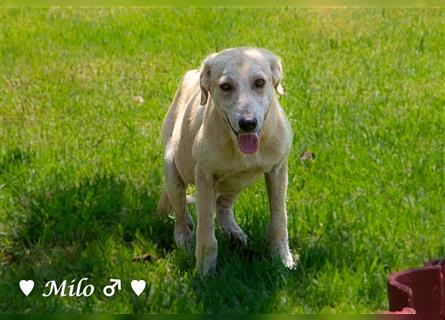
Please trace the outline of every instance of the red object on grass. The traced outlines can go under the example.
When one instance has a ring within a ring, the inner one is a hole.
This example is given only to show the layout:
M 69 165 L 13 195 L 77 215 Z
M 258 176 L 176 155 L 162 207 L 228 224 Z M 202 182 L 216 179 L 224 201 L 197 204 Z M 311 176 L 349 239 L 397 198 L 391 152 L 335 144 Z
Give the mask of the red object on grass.
M 426 263 L 424 267 L 415 269 L 408 270 L 391 274 L 388 278 L 388 292 L 390 313 L 405 314 L 414 312 L 423 318 L 432 320 L 439 319 L 445 319 L 445 257 L 444 259 L 433 261 Z

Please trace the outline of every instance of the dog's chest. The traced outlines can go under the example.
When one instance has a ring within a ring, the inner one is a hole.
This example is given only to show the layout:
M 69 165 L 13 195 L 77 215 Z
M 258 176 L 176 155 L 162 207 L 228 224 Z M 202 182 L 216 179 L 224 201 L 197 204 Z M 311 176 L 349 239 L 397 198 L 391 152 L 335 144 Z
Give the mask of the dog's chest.
M 232 159 L 232 161 L 227 161 L 221 167 L 221 162 L 218 169 L 213 171 L 213 175 L 215 191 L 220 192 L 238 192 L 249 186 L 264 174 L 272 169 L 273 163 L 265 162 L 263 158 L 259 155 L 248 158 L 238 159 Z
M 216 192 L 238 192 L 246 188 L 254 182 L 263 174 L 263 170 L 259 169 L 251 169 L 243 171 L 229 171 L 222 174 L 214 174 L 214 186 Z

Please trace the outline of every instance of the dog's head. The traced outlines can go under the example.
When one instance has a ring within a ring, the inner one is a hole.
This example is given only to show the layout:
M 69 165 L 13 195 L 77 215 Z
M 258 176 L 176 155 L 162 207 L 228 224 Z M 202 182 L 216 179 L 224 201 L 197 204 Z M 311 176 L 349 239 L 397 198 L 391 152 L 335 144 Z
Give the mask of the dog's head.
M 280 84 L 282 70 L 280 59 L 266 50 L 249 48 L 237 48 L 225 50 L 209 56 L 203 63 L 200 70 L 201 104 L 205 106 L 210 96 L 218 110 L 228 123 L 232 130 L 241 151 L 246 154 L 253 154 L 258 150 L 259 144 L 258 137 L 274 95 L 274 89 L 279 95 L 283 94 L 283 90 Z

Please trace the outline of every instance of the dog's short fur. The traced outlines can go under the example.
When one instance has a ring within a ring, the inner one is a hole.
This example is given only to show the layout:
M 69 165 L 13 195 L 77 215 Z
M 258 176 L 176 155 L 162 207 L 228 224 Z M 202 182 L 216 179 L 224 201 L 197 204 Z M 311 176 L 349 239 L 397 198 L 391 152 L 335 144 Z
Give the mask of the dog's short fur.
M 270 220 L 268 231 L 268 240 L 272 252 L 278 254 L 286 266 L 292 267 L 293 261 L 288 245 L 286 202 L 287 176 L 287 158 L 292 144 L 292 131 L 275 93 L 282 94 L 281 80 L 282 70 L 280 59 L 265 49 L 235 48 L 207 56 L 200 69 L 187 72 L 168 111 L 162 129 L 165 152 L 164 166 L 166 179 L 166 186 L 158 205 L 158 211 L 174 211 L 176 215 L 174 237 L 179 246 L 186 247 L 192 240 L 193 221 L 186 208 L 186 188 L 188 184 L 196 184 L 197 225 L 196 238 L 196 267 L 202 274 L 206 274 L 215 267 L 217 256 L 217 242 L 215 235 L 213 217 L 216 208 L 217 220 L 224 231 L 234 239 L 244 242 L 248 239 L 235 220 L 232 206 L 237 194 L 264 174 L 269 198 Z M 241 118 L 248 124 L 242 125 Z

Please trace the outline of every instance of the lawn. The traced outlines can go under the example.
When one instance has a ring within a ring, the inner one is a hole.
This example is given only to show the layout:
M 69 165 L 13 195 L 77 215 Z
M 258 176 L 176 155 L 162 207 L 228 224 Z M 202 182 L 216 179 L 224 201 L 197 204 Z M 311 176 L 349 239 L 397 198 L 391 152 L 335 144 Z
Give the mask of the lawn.
M 233 313 L 366 313 L 387 309 L 386 278 L 389 272 L 419 266 L 425 261 L 445 256 L 445 10 L 441 9 L 130 9 L 1 9 L 0 166 L 0 312 L 64 312 Z M 288 212 L 290 244 L 299 266 L 289 271 L 267 254 L 266 231 L 269 209 L 263 180 L 243 192 L 235 207 L 237 219 L 251 240 L 247 247 L 235 249 L 218 229 L 219 249 L 218 274 L 203 280 L 194 271 L 194 253 L 178 249 L 173 242 L 173 217 L 155 215 L 155 208 L 163 183 L 160 125 L 182 75 L 189 69 L 196 68 L 208 53 L 235 46 L 266 47 L 282 57 L 286 96 L 279 98 L 294 130 L 294 143 L 289 162 Z M 71 282 L 86 277 L 97 287 L 92 297 L 42 297 L 45 283 L 50 280 Z M 100 290 L 112 278 L 122 278 L 122 290 L 109 299 Z M 132 279 L 146 279 L 147 287 L 139 298 L 129 288 Z M 27 298 L 18 287 L 20 279 L 33 279 L 37 286 Z M 315 153 L 314 160 L 300 160 L 302 151 Z

